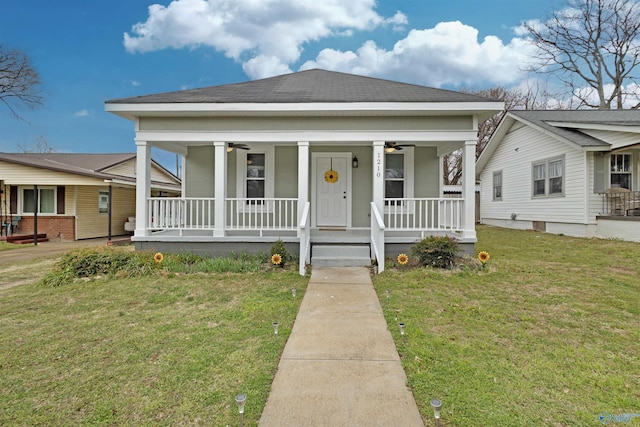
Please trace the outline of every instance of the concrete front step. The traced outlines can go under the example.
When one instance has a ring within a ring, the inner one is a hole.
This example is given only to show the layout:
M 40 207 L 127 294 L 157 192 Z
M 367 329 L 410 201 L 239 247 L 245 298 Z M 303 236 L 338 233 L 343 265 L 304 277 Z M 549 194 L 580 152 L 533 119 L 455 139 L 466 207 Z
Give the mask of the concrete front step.
M 368 245 L 313 245 L 312 250 L 311 265 L 317 267 L 367 267 L 371 265 L 370 249 Z

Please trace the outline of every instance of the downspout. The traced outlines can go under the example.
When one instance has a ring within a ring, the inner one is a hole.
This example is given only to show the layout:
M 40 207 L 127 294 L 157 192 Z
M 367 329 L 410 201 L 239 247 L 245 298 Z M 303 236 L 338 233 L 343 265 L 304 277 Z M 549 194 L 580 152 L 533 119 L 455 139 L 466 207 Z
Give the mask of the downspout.
M 34 184 L 34 227 L 33 225 L 34 231 L 34 245 L 37 246 L 38 242 L 38 237 L 37 239 L 38 233 L 37 222 L 39 206 L 38 208 L 38 186 Z
M 108 245 L 111 241 L 112 239 L 112 186 L 111 184 L 109 185 L 108 200 Z

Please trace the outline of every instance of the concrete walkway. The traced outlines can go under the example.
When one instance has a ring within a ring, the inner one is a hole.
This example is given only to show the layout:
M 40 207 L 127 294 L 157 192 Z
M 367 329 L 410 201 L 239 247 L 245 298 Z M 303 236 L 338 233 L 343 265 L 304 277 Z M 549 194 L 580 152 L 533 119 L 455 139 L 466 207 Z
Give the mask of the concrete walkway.
M 385 321 L 367 268 L 314 268 L 291 334 L 285 348 L 263 413 L 259 423 L 260 427 L 317 426 L 401 426 L 405 427 L 424 426 L 413 396 L 406 385 L 406 379 L 394 342 Z

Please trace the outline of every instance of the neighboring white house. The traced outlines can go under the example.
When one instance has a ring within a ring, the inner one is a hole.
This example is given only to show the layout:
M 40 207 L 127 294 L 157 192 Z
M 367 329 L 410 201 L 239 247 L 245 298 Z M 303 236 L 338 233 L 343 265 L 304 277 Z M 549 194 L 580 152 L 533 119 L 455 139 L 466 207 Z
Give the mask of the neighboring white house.
M 555 111 L 510 111 L 505 115 L 477 162 L 477 174 L 481 182 L 480 218 L 482 223 L 508 228 L 531 229 L 553 233 L 584 237 L 618 238 L 640 242 L 640 149 L 640 110 L 593 110 Z
M 227 254 L 232 250 L 267 251 L 274 241 L 282 238 L 290 252 L 300 254 L 300 271 L 304 274 L 305 263 L 320 264 L 321 245 L 332 245 L 324 252 L 342 259 L 341 244 L 364 248 L 366 264 L 377 260 L 379 272 L 384 269 L 384 256 L 394 256 L 428 234 L 454 235 L 471 251 L 476 238 L 474 215 L 475 151 L 478 123 L 503 109 L 503 103 L 467 94 L 324 70 L 310 70 L 249 82 L 106 101 L 106 110 L 135 122 L 139 171 L 148 170 L 151 146 L 183 155 L 183 197 L 171 199 L 151 198 L 148 174 L 139 173 L 136 211 L 137 227 L 132 239 L 139 249 Z M 462 148 L 464 155 L 464 183 L 461 199 L 443 198 L 442 156 Z

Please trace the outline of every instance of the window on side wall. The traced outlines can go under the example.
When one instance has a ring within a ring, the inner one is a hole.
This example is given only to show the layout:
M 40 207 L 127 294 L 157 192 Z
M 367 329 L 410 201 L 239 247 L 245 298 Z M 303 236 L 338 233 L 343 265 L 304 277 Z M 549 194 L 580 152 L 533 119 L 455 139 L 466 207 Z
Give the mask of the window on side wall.
M 532 168 L 532 193 L 534 197 L 557 196 L 562 196 L 564 193 L 564 158 L 554 158 L 533 163 Z
M 493 200 L 496 201 L 501 201 L 502 199 L 502 180 L 503 176 L 502 171 L 498 171 L 493 173 Z
M 109 192 L 107 191 L 99 191 L 98 202 L 98 213 L 99 215 L 103 215 L 108 214 L 109 196 Z
M 56 214 L 56 192 L 55 188 L 38 188 L 38 207 L 37 214 Z M 33 189 L 24 188 L 22 192 L 23 200 L 23 206 L 22 213 L 35 213 L 35 203 L 34 198 L 35 190 Z

